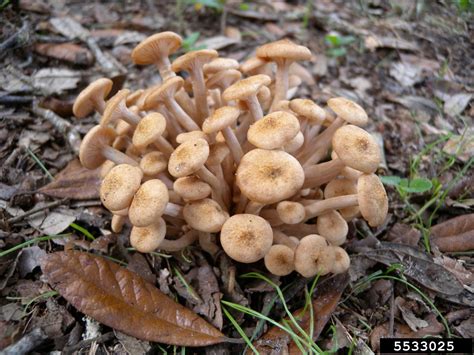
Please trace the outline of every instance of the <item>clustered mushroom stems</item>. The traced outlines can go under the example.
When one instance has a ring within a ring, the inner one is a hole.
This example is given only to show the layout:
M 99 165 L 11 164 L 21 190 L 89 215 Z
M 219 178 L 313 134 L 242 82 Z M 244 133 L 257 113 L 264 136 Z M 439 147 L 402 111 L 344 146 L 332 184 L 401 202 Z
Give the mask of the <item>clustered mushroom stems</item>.
M 156 65 L 162 80 L 161 84 L 133 92 L 123 88 L 105 102 L 113 84 L 110 79 L 102 78 L 89 85 L 77 98 L 73 112 L 79 119 L 97 111 L 102 116 L 100 124 L 92 128 L 83 139 L 79 156 L 83 165 L 91 170 L 101 166 L 100 197 L 105 207 L 112 212 L 111 229 L 118 234 L 131 224 L 130 243 L 138 252 L 148 253 L 157 250 L 177 252 L 197 242 L 213 258 L 222 250 L 236 262 L 251 263 L 262 260 L 270 273 L 281 277 L 295 271 L 306 277 L 345 272 L 349 266 L 349 257 L 343 248 L 348 232 L 347 222 L 360 216 L 372 227 L 383 224 L 389 205 L 383 186 L 375 173 L 381 161 L 380 149 L 371 135 L 362 128 L 368 124 L 367 114 L 357 103 L 341 97 L 328 99 L 326 109 L 309 99 L 292 99 L 298 86 L 313 78 L 296 62 L 312 58 L 309 49 L 286 39 L 264 45 L 257 49 L 256 55 L 240 65 L 234 59 L 220 58 L 214 50 L 190 51 L 171 62 L 169 56 L 179 54 L 182 38 L 173 32 L 162 32 L 145 39 L 132 51 L 132 60 L 139 65 Z M 181 71 L 190 74 L 186 82 L 180 75 Z M 325 160 L 330 151 L 331 159 Z

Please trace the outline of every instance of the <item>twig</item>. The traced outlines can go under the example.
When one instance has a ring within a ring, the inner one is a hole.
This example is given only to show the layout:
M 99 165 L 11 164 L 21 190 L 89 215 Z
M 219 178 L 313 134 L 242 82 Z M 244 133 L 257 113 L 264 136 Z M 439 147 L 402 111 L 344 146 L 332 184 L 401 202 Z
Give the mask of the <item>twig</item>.
M 17 342 L 4 349 L 2 352 L 2 355 L 11 355 L 24 354 L 28 353 L 36 348 L 44 342 L 47 338 L 47 336 L 41 328 L 37 328 L 32 331 L 24 336 Z
M 7 220 L 7 223 L 11 224 L 20 221 L 29 216 L 41 211 L 61 205 L 65 202 L 67 201 L 67 199 L 64 199 L 56 201 L 46 204 L 40 207 L 34 208 L 17 216 L 11 218 Z
M 6 53 L 6 50 L 11 48 L 18 44 L 19 43 L 23 44 L 28 42 L 30 38 L 30 29 L 29 22 L 25 21 L 20 29 L 9 37 L 4 41 L 0 44 L 0 57 L 4 57 Z
M 28 96 L 8 95 L 2 95 L 4 96 L 0 96 L 0 105 L 4 105 L 7 106 L 11 105 L 12 106 L 14 105 L 27 104 L 31 103 L 33 100 L 33 96 Z
M 63 351 L 65 354 L 69 354 L 86 347 L 93 343 L 93 342 L 100 343 L 104 343 L 113 339 L 115 335 L 114 334 L 113 332 L 108 332 L 97 337 L 90 339 L 83 340 L 74 345 L 67 347 L 64 348 Z

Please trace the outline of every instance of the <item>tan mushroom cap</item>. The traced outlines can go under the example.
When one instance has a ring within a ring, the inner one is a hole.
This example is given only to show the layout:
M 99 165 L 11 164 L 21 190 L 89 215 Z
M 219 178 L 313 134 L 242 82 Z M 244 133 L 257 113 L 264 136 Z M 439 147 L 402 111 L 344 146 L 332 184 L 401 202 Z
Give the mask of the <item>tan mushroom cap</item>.
M 357 194 L 357 184 L 356 182 L 346 178 L 338 178 L 330 181 L 326 186 L 324 190 L 324 196 L 326 199 L 334 197 L 348 195 Z M 341 208 L 339 211 L 343 218 L 347 221 L 352 219 L 360 214 L 360 210 L 358 206 L 349 207 Z
M 174 97 L 175 93 L 183 87 L 184 81 L 180 76 L 176 76 L 166 80 L 163 84 L 152 91 L 147 95 L 145 101 L 143 105 L 143 109 L 147 110 L 152 109 L 156 106 L 156 104 L 163 101 L 170 96 Z
M 156 220 L 156 223 L 146 227 L 133 227 L 131 231 L 130 238 L 130 244 L 138 251 L 142 253 L 148 253 L 156 250 L 164 239 L 166 234 L 166 223 L 161 217 Z
M 192 201 L 186 204 L 183 209 L 183 217 L 190 227 L 199 231 L 213 233 L 219 232 L 221 230 L 222 226 L 229 216 L 216 201 L 207 198 L 196 201 Z
M 333 148 L 339 158 L 345 165 L 368 174 L 376 171 L 381 161 L 381 155 L 379 147 L 374 138 L 367 132 L 363 129 L 354 125 L 346 125 L 336 130 L 332 139 Z
M 94 169 L 98 167 L 106 161 L 106 157 L 102 154 L 102 150 L 106 147 L 111 145 L 116 137 L 116 133 L 112 128 L 108 127 L 104 127 L 97 125 L 90 130 L 83 139 L 80 147 L 79 156 L 81 163 L 85 168 L 90 169 Z
M 189 140 L 179 145 L 171 155 L 168 164 L 168 170 L 173 177 L 182 177 L 190 175 L 201 169 L 205 163 L 209 155 L 209 145 L 207 141 L 201 138 L 193 140 Z
M 158 151 L 153 151 L 148 153 L 147 153 L 141 158 L 140 163 L 140 167 L 144 174 L 148 176 L 154 176 L 162 172 L 166 171 L 167 167 L 167 161 L 166 156 L 162 153 Z
M 222 95 L 223 99 L 227 101 L 240 100 L 244 100 L 252 95 L 256 95 L 262 86 L 268 86 L 271 82 L 271 78 L 268 76 L 263 74 L 259 74 L 238 81 L 229 87 L 224 91 Z
M 311 51 L 307 47 L 299 45 L 287 39 L 284 39 L 277 41 L 263 45 L 257 48 L 256 55 L 260 58 L 264 60 L 270 61 L 289 60 L 294 61 L 307 60 L 311 59 Z
M 206 80 L 206 87 L 209 89 L 223 88 L 225 85 L 222 84 L 230 85 L 234 83 L 238 80 L 241 79 L 242 75 L 238 70 L 233 69 L 229 69 L 229 70 L 220 71 Z
M 204 120 L 202 127 L 203 131 L 208 134 L 218 132 L 230 126 L 235 122 L 236 122 L 240 115 L 240 110 L 233 106 L 224 106 L 215 110 L 213 114 Z
M 183 70 L 186 71 L 192 71 L 197 64 L 202 65 L 205 63 L 209 62 L 218 57 L 218 52 L 214 50 L 210 49 L 205 49 L 199 50 L 189 52 L 175 59 L 172 64 L 172 69 L 175 73 Z
M 140 89 L 130 93 L 126 100 L 126 105 L 129 107 L 135 105 L 144 93 L 145 91 L 144 89 Z
M 264 204 L 269 204 L 278 202 L 287 199 L 297 193 L 302 186 L 304 181 L 304 172 L 299 162 L 291 155 L 283 151 L 271 151 L 260 149 L 253 149 L 243 156 L 236 173 L 236 183 L 244 195 L 252 201 Z
M 110 92 L 112 88 L 113 84 L 112 80 L 105 78 L 100 78 L 90 84 L 79 94 L 74 103 L 73 107 L 73 111 L 74 115 L 78 118 L 82 118 L 87 116 L 94 110 L 95 106 L 94 102 L 99 98 L 105 98 Z
M 236 214 L 227 219 L 222 227 L 220 237 L 221 244 L 226 254 L 236 261 L 244 263 L 252 263 L 261 259 L 267 254 L 271 247 L 273 242 L 273 232 L 269 223 L 261 217 L 250 214 Z
M 135 194 L 129 209 L 129 217 L 130 221 L 134 226 L 145 227 L 154 223 L 164 212 L 169 200 L 168 190 L 165 184 L 159 179 L 154 179 L 146 181 L 142 184 Z
M 197 131 L 193 131 L 185 132 L 181 133 L 176 136 L 176 142 L 180 144 L 190 140 L 203 139 L 207 141 L 208 141 L 209 138 L 205 132 L 196 130 Z
M 359 126 L 365 126 L 368 122 L 368 117 L 366 112 L 361 106 L 354 102 L 348 99 L 341 97 L 332 98 L 327 101 L 329 108 L 337 114 L 337 116 L 341 118 L 351 124 Z
M 332 273 L 337 274 L 343 273 L 347 271 L 349 269 L 350 265 L 350 258 L 346 251 L 342 248 L 338 246 L 335 246 L 331 248 L 333 248 L 335 256 L 335 260 L 333 266 L 331 270 Z
M 317 217 L 317 228 L 318 234 L 324 237 L 331 245 L 338 246 L 343 244 L 346 240 L 348 232 L 348 225 L 346 221 L 338 212 L 333 210 L 325 213 Z
M 225 58 L 219 57 L 204 65 L 203 70 L 203 71 L 205 75 L 209 75 L 214 74 L 221 71 L 234 69 L 234 70 L 239 68 L 239 64 L 237 60 L 229 58 Z
M 119 120 L 116 125 L 115 128 L 115 130 L 118 136 L 123 136 L 127 135 L 132 131 L 133 127 L 132 125 L 131 125 L 127 122 L 123 120 Z
M 251 57 L 241 64 L 240 63 L 240 68 L 239 68 L 241 72 L 248 75 L 252 75 L 257 71 L 261 69 L 268 64 L 268 61 L 262 59 L 258 57 Z
M 290 201 L 283 201 L 278 203 L 276 208 L 278 215 L 282 221 L 286 224 L 297 224 L 302 222 L 305 218 L 305 210 L 304 205 L 298 202 Z
M 276 244 L 277 245 L 272 245 L 268 253 L 265 255 L 264 260 L 265 265 L 268 271 L 275 275 L 280 276 L 284 276 L 290 274 L 294 269 L 294 250 L 286 245 Z
M 357 184 L 359 208 L 364 219 L 373 227 L 380 226 L 385 221 L 388 211 L 388 198 L 384 187 L 378 176 L 374 174 L 363 174 L 358 180 Z
M 311 100 L 309 99 L 292 99 L 289 104 L 289 108 L 297 114 L 305 118 L 309 121 L 317 124 L 321 124 L 324 120 L 326 116 L 325 110 Z
M 295 270 L 305 277 L 312 277 L 319 273 L 323 276 L 331 271 L 327 267 L 326 262 L 331 259 L 331 255 L 325 256 L 328 249 L 327 241 L 322 236 L 315 234 L 310 234 L 301 239 L 300 242 L 295 251 Z M 332 259 L 334 262 L 334 251 L 332 254 Z
M 134 132 L 132 141 L 134 146 L 140 149 L 144 148 L 149 145 L 157 141 L 159 137 L 161 137 L 165 131 L 166 127 L 166 121 L 165 117 L 161 114 L 157 112 L 150 113 L 142 118 L 136 127 Z
M 132 52 L 131 56 L 134 63 L 141 65 L 146 65 L 160 62 L 162 57 L 166 57 L 175 52 L 180 48 L 182 42 L 182 38 L 174 32 L 166 31 L 148 37 L 137 45 Z
M 119 91 L 108 101 L 101 119 L 99 124 L 102 126 L 106 126 L 121 116 L 121 107 L 122 101 L 126 100 L 127 96 L 130 94 L 130 90 L 126 89 L 123 89 Z
M 282 147 L 288 143 L 297 135 L 300 130 L 300 125 L 298 119 L 290 113 L 282 111 L 278 111 L 269 114 L 264 117 L 250 126 L 247 133 L 248 141 L 258 148 L 267 149 L 277 149 Z
M 211 194 L 212 190 L 209 184 L 204 182 L 195 176 L 187 176 L 179 178 L 174 182 L 173 187 L 174 191 L 185 200 L 194 201 L 203 199 L 207 197 Z
M 111 169 L 111 171 L 107 174 L 102 182 L 100 189 L 100 197 L 102 202 L 106 208 L 112 211 L 116 211 L 124 209 L 130 206 L 130 204 L 135 194 L 140 186 L 143 174 L 140 168 L 125 164 L 120 164 Z

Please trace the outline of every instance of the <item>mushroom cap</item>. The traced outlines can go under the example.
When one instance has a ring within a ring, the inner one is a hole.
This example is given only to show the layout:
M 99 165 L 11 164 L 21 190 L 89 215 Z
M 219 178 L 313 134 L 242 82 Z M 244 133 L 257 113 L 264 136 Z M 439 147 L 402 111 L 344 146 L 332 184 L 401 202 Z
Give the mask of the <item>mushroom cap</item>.
M 160 136 L 162 136 L 166 128 L 166 121 L 165 117 L 161 114 L 157 112 L 149 113 L 149 114 L 142 118 L 136 127 L 134 132 L 132 141 L 134 146 L 140 149 L 144 148 L 152 143 L 157 141 Z
M 333 246 L 334 253 L 335 255 L 335 259 L 331 272 L 335 274 L 338 274 L 346 272 L 349 269 L 350 265 L 350 258 L 346 251 L 342 248 L 338 246 Z
M 255 262 L 263 258 L 271 248 L 273 240 L 273 232 L 269 223 L 261 217 L 251 214 L 236 214 L 227 219 L 222 227 L 220 237 L 221 245 L 228 256 L 237 261 L 244 263 L 250 263 Z
M 211 199 L 206 198 L 198 201 L 192 201 L 186 204 L 183 209 L 183 217 L 190 227 L 199 231 L 213 233 L 219 232 L 221 230 L 222 226 L 229 216 L 221 207 L 217 202 Z
M 126 217 L 114 214 L 112 217 L 111 222 L 111 230 L 115 233 L 119 233 L 122 231 L 124 223 L 125 223 L 126 219 Z
M 203 131 L 199 130 L 194 130 L 196 131 L 183 132 L 177 135 L 176 138 L 176 142 L 180 144 L 181 144 L 189 140 L 193 140 L 201 138 L 201 139 L 205 139 L 207 142 L 209 137 Z
M 348 232 L 348 225 L 345 219 L 336 211 L 332 210 L 321 215 L 317 217 L 317 228 L 318 234 L 322 236 L 332 245 L 338 246 L 343 244 L 346 240 Z
M 115 129 L 117 136 L 124 136 L 129 134 L 133 128 L 129 123 L 123 120 L 118 120 L 117 125 L 116 123 Z
M 239 68 L 242 73 L 249 75 L 253 75 L 258 70 L 262 68 L 269 63 L 269 62 L 258 57 L 251 57 L 241 64 L 240 63 L 240 68 Z
M 292 99 L 289 104 L 289 108 L 298 115 L 303 117 L 314 124 L 321 124 L 324 120 L 326 116 L 325 110 L 311 100 L 309 99 Z
M 324 190 L 324 196 L 326 199 L 329 198 L 346 195 L 357 194 L 357 184 L 356 182 L 346 178 L 338 178 L 330 181 L 326 186 Z M 360 210 L 358 206 L 352 206 L 339 209 L 339 211 L 343 218 L 347 221 L 352 219 L 360 214 Z
M 154 223 L 164 212 L 169 200 L 169 194 L 166 186 L 160 179 L 154 179 L 146 181 L 142 184 L 135 194 L 129 208 L 129 218 L 132 225 L 140 227 L 145 227 Z
M 351 124 L 359 126 L 365 126 L 368 122 L 368 118 L 367 114 L 363 108 L 355 102 L 350 100 L 343 97 L 338 97 L 336 98 L 332 98 L 327 101 L 329 108 L 341 118 Z
M 147 95 L 142 108 L 146 110 L 154 108 L 157 104 L 162 102 L 167 99 L 175 96 L 176 92 L 182 88 L 184 83 L 184 79 L 179 76 L 175 76 L 166 80 L 162 85 L 156 88 Z
M 252 201 L 264 204 L 269 204 L 278 202 L 287 199 L 297 193 L 302 186 L 304 181 L 304 171 L 297 159 L 283 151 L 272 151 L 260 149 L 254 149 L 245 154 L 242 158 L 236 173 L 236 183 L 244 195 Z
M 358 180 L 357 186 L 359 207 L 363 218 L 373 227 L 380 226 L 385 221 L 388 211 L 388 198 L 384 187 L 378 176 L 374 174 L 363 174 Z
M 317 264 L 323 253 L 327 247 L 327 242 L 322 236 L 315 234 L 311 234 L 302 238 L 300 242 L 295 250 L 295 270 L 305 277 L 311 277 L 316 275 L 320 271 L 321 271 Z
M 146 65 L 156 63 L 161 61 L 163 57 L 167 57 L 171 54 L 177 51 L 180 47 L 182 42 L 182 38 L 174 32 L 166 31 L 148 37 L 137 45 L 132 52 L 131 57 L 135 64 L 142 65 Z
M 212 166 L 221 164 L 230 152 L 230 150 L 227 145 L 223 142 L 217 142 L 210 146 L 210 153 L 206 163 L 207 165 Z
M 112 88 L 113 84 L 112 80 L 105 78 L 101 78 L 96 80 L 90 84 L 83 90 L 81 92 L 76 99 L 73 106 L 73 113 L 77 118 L 81 118 L 85 117 L 91 113 L 94 109 L 94 102 L 99 98 L 104 99 L 110 92 Z
M 109 146 L 112 144 L 116 136 L 115 132 L 112 128 L 108 127 L 104 127 L 97 125 L 92 128 L 86 135 L 83 139 L 80 148 L 79 154 L 79 158 L 83 166 L 88 169 L 94 169 L 99 167 L 106 159 L 102 153 L 104 147 Z
M 264 262 L 267 269 L 269 271 L 273 274 L 279 276 L 284 276 L 290 274 L 294 269 L 294 250 L 285 245 L 277 244 L 272 246 L 264 258 Z
M 173 188 L 176 193 L 185 200 L 192 201 L 201 200 L 205 198 L 211 194 L 212 190 L 209 184 L 201 180 L 196 176 L 187 176 L 176 179 L 173 185 Z
M 240 110 L 233 106 L 224 106 L 215 110 L 213 114 L 204 120 L 202 127 L 203 131 L 208 134 L 214 133 L 222 130 L 236 122 L 240 115 Z
M 230 85 L 241 79 L 242 75 L 238 70 L 232 69 L 221 71 L 213 75 L 208 79 L 206 81 L 206 87 L 209 89 L 213 89 L 220 88 L 218 89 L 226 88 Z
M 368 174 L 376 171 L 381 161 L 381 155 L 379 146 L 373 137 L 363 129 L 354 125 L 345 125 L 336 130 L 332 139 L 333 148 L 339 158 L 345 165 Z
M 125 103 L 126 99 L 130 92 L 130 90 L 126 89 L 122 89 L 115 94 L 112 98 L 108 100 L 103 114 L 99 124 L 102 126 L 106 126 L 115 120 L 121 118 L 122 114 L 122 110 L 124 106 L 126 107 Z
M 301 203 L 292 201 L 283 201 L 278 203 L 276 208 L 278 215 L 282 221 L 286 224 L 297 224 L 302 222 L 305 218 L 305 207 Z
M 115 163 L 109 160 L 106 160 L 105 162 L 101 164 L 100 169 L 100 177 L 102 180 L 115 165 Z
M 285 151 L 290 152 L 288 153 L 293 153 L 295 152 L 303 146 L 304 142 L 304 136 L 302 132 L 300 130 L 295 137 L 294 137 L 283 147 Z
M 260 58 L 264 60 L 277 62 L 283 60 L 296 61 L 303 60 L 307 60 L 311 59 L 311 51 L 307 47 L 299 45 L 287 39 L 283 39 L 281 40 L 266 44 L 257 48 L 256 55 Z
M 289 100 L 280 100 L 275 106 L 275 111 L 283 111 L 291 113 L 293 113 L 289 106 L 290 102 Z
M 262 86 L 268 86 L 271 82 L 271 78 L 268 76 L 263 74 L 259 74 L 238 81 L 230 86 L 223 92 L 222 96 L 225 101 L 240 100 L 244 100 L 253 95 L 256 95 Z
M 148 176 L 154 176 L 162 172 L 166 171 L 167 167 L 167 161 L 166 156 L 162 153 L 158 151 L 153 151 L 146 154 L 141 158 L 140 163 L 140 167 L 144 174 Z
M 247 133 L 248 141 L 258 148 L 267 149 L 276 149 L 282 147 L 288 143 L 297 135 L 300 130 L 300 125 L 298 119 L 290 113 L 282 111 L 277 111 L 267 115 L 250 126 Z
M 135 194 L 140 187 L 141 180 L 143 176 L 141 169 L 127 164 L 120 164 L 111 169 L 111 171 L 107 174 L 102 182 L 100 189 L 100 197 L 102 202 L 106 208 L 112 211 L 116 211 L 128 208 Z
M 216 50 L 208 49 L 201 50 L 191 51 L 179 57 L 174 60 L 171 67 L 174 72 L 185 71 L 191 72 L 209 62 L 218 57 L 218 53 Z
M 190 175 L 198 171 L 203 167 L 209 155 L 209 145 L 206 140 L 199 138 L 198 139 L 185 141 L 176 148 L 169 158 L 168 166 L 168 170 L 171 175 L 178 178 Z
M 272 102 L 272 93 L 270 89 L 266 86 L 262 86 L 258 92 L 257 94 L 257 98 L 264 111 L 268 111 L 269 108 Z M 279 110 L 274 110 L 277 111 L 281 111 Z
M 130 244 L 138 251 L 142 253 L 148 253 L 156 250 L 164 239 L 166 234 L 166 222 L 160 217 L 155 223 L 146 227 L 133 227 L 131 231 L 130 238 Z
M 145 91 L 144 89 L 140 89 L 130 93 L 126 100 L 126 104 L 128 108 L 129 107 L 135 105 L 142 95 L 143 95 Z
M 209 75 L 214 74 L 221 71 L 234 69 L 234 70 L 239 68 L 239 64 L 237 60 L 231 58 L 227 58 L 219 57 L 204 65 L 203 70 L 203 71 L 205 75 Z

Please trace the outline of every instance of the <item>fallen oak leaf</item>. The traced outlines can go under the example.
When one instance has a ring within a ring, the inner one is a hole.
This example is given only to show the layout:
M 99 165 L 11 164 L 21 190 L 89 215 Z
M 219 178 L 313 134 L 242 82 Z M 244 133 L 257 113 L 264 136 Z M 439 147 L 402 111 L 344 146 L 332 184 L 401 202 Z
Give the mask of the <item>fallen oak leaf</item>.
M 94 58 L 91 52 L 87 49 L 76 44 L 70 43 L 62 43 L 58 44 L 52 43 L 37 43 L 34 47 L 35 51 L 40 54 L 46 56 L 80 65 L 89 65 L 93 64 Z
M 225 337 L 222 333 L 188 309 L 175 302 L 149 283 L 136 274 L 106 259 L 86 253 L 71 250 L 47 255 L 42 262 L 42 270 L 51 286 L 56 290 L 78 310 L 104 324 L 139 339 L 181 346 L 204 346 L 232 340 Z
M 431 228 L 431 242 L 437 246 L 441 252 L 451 252 L 466 251 L 474 249 L 474 213 L 456 217 L 436 225 Z

